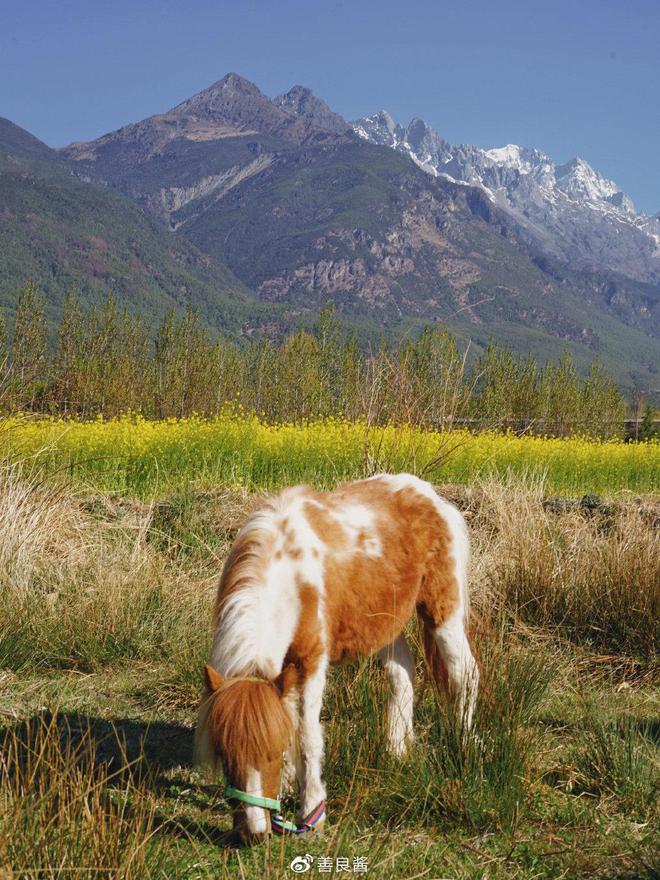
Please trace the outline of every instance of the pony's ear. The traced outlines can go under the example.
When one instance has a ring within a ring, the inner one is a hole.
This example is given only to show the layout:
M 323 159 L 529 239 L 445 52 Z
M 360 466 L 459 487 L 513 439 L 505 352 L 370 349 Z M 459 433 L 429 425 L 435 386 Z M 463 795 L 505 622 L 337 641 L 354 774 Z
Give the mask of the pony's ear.
M 280 674 L 273 682 L 273 684 L 281 697 L 285 697 L 293 687 L 297 686 L 298 680 L 298 671 L 295 665 L 292 663 L 286 666 Z
M 208 690 L 212 693 L 220 688 L 224 681 L 224 679 L 214 668 L 207 664 L 204 668 L 204 682 Z

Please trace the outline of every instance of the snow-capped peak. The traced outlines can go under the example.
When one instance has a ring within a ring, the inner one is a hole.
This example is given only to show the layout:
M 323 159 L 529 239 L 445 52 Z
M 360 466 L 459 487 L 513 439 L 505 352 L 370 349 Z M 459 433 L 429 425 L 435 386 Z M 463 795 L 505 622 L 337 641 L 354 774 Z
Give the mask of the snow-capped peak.
M 372 116 L 366 117 L 351 123 L 353 130 L 361 137 L 375 144 L 384 145 L 405 153 L 418 165 L 433 176 L 437 175 L 436 166 L 451 160 L 451 146 L 439 136 L 436 131 L 419 118 L 413 118 L 407 127 L 398 124 L 386 110 L 382 110 Z
M 516 169 L 521 173 L 529 173 L 538 168 L 552 164 L 552 160 L 544 153 L 537 149 L 532 149 L 513 144 L 498 148 L 493 148 L 483 151 L 484 155 L 496 165 L 503 167 Z
M 508 144 L 500 148 L 495 148 L 485 151 L 486 156 L 496 163 L 520 168 L 523 164 L 521 157 L 521 149 L 518 145 L 512 144 Z
M 556 166 L 555 172 L 557 187 L 573 198 L 583 198 L 596 203 L 602 200 L 610 201 L 618 194 L 625 195 L 614 182 L 606 179 L 593 169 L 587 161 L 578 156 L 563 165 Z
M 415 163 L 430 174 L 464 184 L 481 187 L 492 201 L 509 213 L 533 236 L 547 247 L 549 242 L 556 255 L 572 260 L 579 256 L 620 271 L 623 263 L 633 266 L 632 252 L 639 254 L 639 272 L 633 267 L 633 275 L 642 278 L 660 278 L 660 253 L 657 221 L 636 212 L 632 200 L 618 185 L 595 171 L 586 160 L 578 156 L 563 164 L 557 164 L 541 150 L 510 144 L 485 150 L 469 144 L 451 145 L 421 119 L 415 117 L 406 128 L 398 123 L 384 110 L 373 116 L 363 118 L 350 124 L 358 135 L 374 143 L 388 146 L 410 156 Z
M 393 147 L 396 147 L 402 132 L 402 127 L 396 124 L 394 120 L 386 110 L 381 110 L 369 117 L 365 117 L 354 123 L 350 123 L 354 131 L 361 137 L 374 143 Z

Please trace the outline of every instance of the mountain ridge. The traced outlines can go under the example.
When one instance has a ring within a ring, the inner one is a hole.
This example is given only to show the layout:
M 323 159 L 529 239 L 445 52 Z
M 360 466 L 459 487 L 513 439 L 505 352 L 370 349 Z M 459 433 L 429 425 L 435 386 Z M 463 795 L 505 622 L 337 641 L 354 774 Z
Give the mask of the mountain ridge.
M 101 303 L 110 294 L 122 305 L 142 315 L 150 324 L 161 319 L 169 308 L 183 310 L 189 305 L 197 307 L 205 324 L 237 333 L 255 310 L 249 290 L 225 267 L 213 261 L 190 242 L 176 238 L 146 216 L 135 203 L 114 190 L 77 178 L 59 154 L 14 124 L 0 118 L 0 304 L 11 318 L 21 286 L 31 279 L 45 296 L 48 321 L 52 326 L 59 320 L 66 295 L 74 288 L 87 304 Z
M 611 270 L 643 282 L 660 284 L 660 223 L 656 217 L 636 212 L 633 201 L 618 185 L 602 176 L 583 158 L 576 156 L 564 163 L 556 163 L 542 150 L 512 144 L 487 150 L 468 144 L 452 145 L 422 119 L 414 117 L 407 127 L 395 122 L 386 110 L 352 122 L 353 130 L 362 138 L 407 154 L 420 167 L 431 175 L 482 188 L 494 204 L 511 214 L 528 236 L 555 256 L 580 267 Z
M 328 300 L 334 302 L 342 319 L 372 332 L 402 333 L 428 322 L 440 322 L 481 347 L 491 335 L 503 343 L 544 356 L 568 345 L 584 366 L 598 353 L 627 385 L 655 383 L 653 368 L 660 358 L 658 335 L 660 288 L 604 269 L 568 265 L 552 247 L 544 247 L 529 225 L 491 197 L 484 187 L 419 167 L 422 159 L 444 154 L 444 163 L 454 161 L 456 150 L 418 118 L 407 128 L 407 150 L 390 149 L 391 126 L 384 119 L 383 143 L 370 143 L 310 90 L 299 85 L 272 99 L 238 74 L 229 74 L 167 111 L 130 124 L 88 143 L 75 143 L 57 151 L 57 158 L 78 183 L 116 191 L 139 205 L 169 235 L 196 248 L 212 266 L 225 267 L 262 317 L 253 317 L 252 329 L 265 322 L 282 328 L 311 314 Z M 522 154 L 518 147 L 487 161 L 501 175 L 524 177 L 516 164 L 544 161 L 539 151 Z

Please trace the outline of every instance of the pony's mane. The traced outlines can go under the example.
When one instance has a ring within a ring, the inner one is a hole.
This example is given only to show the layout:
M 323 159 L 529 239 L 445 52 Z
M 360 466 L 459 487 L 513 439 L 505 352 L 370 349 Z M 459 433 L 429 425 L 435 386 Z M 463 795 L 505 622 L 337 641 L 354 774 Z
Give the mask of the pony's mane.
M 214 605 L 213 622 L 217 626 L 227 603 L 235 592 L 251 584 L 260 575 L 267 560 L 273 537 L 273 526 L 270 514 L 275 510 L 274 499 L 266 499 L 262 507 L 251 516 L 239 532 L 232 546 L 222 571 Z
M 213 610 L 213 622 L 215 634 L 212 655 L 212 664 L 225 676 L 249 675 L 267 670 L 257 668 L 258 649 L 255 641 L 258 625 L 258 595 L 252 587 L 262 582 L 272 550 L 275 532 L 272 516 L 274 505 L 267 500 L 263 507 L 250 517 L 239 533 L 226 560 L 220 579 Z
M 239 532 L 224 566 L 215 600 L 213 620 L 215 633 L 210 662 L 225 678 L 258 674 L 271 679 L 279 673 L 284 650 L 278 666 L 264 650 L 264 590 L 268 568 L 272 561 L 275 544 L 279 534 L 277 519 L 288 503 L 303 491 L 307 491 L 306 487 L 294 487 L 264 501 L 260 509 L 253 514 Z
M 264 680 L 246 679 L 226 679 L 219 688 L 208 696 L 208 706 L 204 720 L 210 740 L 217 754 L 222 754 L 229 776 L 248 766 L 257 767 L 265 760 L 271 761 L 282 755 L 291 737 L 293 728 L 291 719 L 274 685 Z

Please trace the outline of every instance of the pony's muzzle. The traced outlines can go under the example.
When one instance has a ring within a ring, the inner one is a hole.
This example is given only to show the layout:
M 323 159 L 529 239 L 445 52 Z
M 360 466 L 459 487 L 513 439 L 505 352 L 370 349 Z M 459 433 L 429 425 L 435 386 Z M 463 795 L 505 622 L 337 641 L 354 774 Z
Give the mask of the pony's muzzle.
M 263 841 L 271 832 L 270 817 L 267 811 L 261 808 L 249 807 L 245 811 L 240 809 L 235 811 L 233 817 L 233 835 L 244 844 L 252 845 Z
M 268 836 L 269 836 L 270 832 L 251 832 L 246 827 L 239 830 L 234 830 L 234 836 L 239 843 L 246 846 L 250 846 L 257 845 L 265 841 Z

